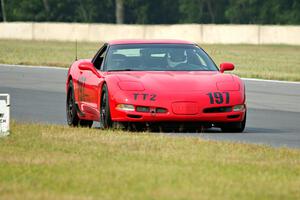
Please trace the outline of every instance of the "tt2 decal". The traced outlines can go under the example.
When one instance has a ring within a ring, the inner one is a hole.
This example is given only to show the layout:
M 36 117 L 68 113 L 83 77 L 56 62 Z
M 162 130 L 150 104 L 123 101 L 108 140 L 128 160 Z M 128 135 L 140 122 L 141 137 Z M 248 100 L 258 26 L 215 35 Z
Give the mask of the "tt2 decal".
M 134 96 L 134 100 L 144 100 L 144 101 L 148 100 L 152 101 L 156 101 L 156 99 L 157 95 L 155 94 L 139 93 L 134 93 L 133 96 Z

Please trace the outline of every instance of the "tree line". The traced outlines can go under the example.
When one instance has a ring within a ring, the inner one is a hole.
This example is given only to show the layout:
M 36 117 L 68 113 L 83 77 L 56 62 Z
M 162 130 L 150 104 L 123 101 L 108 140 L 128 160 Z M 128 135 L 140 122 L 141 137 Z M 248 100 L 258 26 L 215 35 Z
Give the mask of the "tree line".
M 0 0 L 1 5 L 0 16 L 0 21 L 32 21 L 41 22 L 45 21 L 56 22 L 73 22 L 96 23 L 115 23 L 138 24 L 167 24 L 190 23 L 236 24 L 300 24 L 300 0 L 204 0 Z

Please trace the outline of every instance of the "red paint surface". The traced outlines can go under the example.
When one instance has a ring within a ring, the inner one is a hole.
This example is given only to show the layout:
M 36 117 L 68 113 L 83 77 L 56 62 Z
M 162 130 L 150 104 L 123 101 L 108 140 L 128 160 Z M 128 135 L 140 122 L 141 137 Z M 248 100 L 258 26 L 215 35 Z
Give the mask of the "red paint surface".
M 100 117 L 100 103 L 102 87 L 104 83 L 108 86 L 111 116 L 113 121 L 144 122 L 167 121 L 191 121 L 216 122 L 235 122 L 243 120 L 246 110 L 235 112 L 233 111 L 221 113 L 204 113 L 203 110 L 207 108 L 239 105 L 240 104 L 245 104 L 245 93 L 243 81 L 238 77 L 234 75 L 222 73 L 218 71 L 144 71 L 108 72 L 97 70 L 82 70 L 78 67 L 80 63 L 92 62 L 88 59 L 83 60 L 79 60 L 73 63 L 69 70 L 67 84 L 72 78 L 75 92 L 75 99 L 80 109 L 84 116 L 78 116 L 83 119 L 99 121 Z M 115 110 L 116 106 L 121 103 L 124 104 L 131 104 L 135 106 L 148 106 L 152 110 L 156 108 L 163 108 L 167 109 L 167 113 L 145 113 L 134 111 L 125 111 Z M 181 44 L 193 44 L 188 42 L 176 40 L 120 40 L 110 42 L 111 45 L 118 44 L 172 43 Z M 221 104 L 211 103 L 208 93 L 213 93 L 216 92 L 228 92 L 230 96 L 228 104 L 225 101 Z M 239 115 L 239 117 L 232 119 L 227 117 L 231 115 Z M 131 118 L 127 115 L 137 115 L 141 118 Z M 150 99 L 155 95 L 155 101 Z

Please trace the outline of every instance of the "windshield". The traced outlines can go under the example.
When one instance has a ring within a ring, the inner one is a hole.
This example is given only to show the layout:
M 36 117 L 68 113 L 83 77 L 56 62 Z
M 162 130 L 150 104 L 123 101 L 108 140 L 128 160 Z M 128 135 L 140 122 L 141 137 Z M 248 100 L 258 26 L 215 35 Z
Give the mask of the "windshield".
M 218 71 L 217 67 L 207 54 L 200 48 L 195 45 L 183 44 L 125 44 L 127 45 L 121 44 L 123 45 L 113 45 L 109 48 L 105 63 L 106 69 L 108 71 Z

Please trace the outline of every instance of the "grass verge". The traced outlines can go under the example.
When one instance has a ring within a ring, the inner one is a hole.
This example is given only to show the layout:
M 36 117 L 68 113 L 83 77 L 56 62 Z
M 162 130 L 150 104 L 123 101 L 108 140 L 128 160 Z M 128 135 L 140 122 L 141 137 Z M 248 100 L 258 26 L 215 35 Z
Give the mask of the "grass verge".
M 236 66 L 234 73 L 242 77 L 282 80 L 295 81 L 300 81 L 300 46 L 274 45 L 207 45 L 200 45 L 208 52 L 218 65 L 222 62 L 233 62 Z M 69 42 L 37 41 L 0 40 L 0 63 L 11 64 L 45 65 L 52 66 L 59 66 L 68 67 L 74 61 L 75 55 L 75 43 Z M 78 43 L 78 58 L 91 58 L 96 52 L 102 44 L 98 43 Z
M 0 199 L 223 199 L 300 199 L 300 151 L 283 148 L 276 149 L 264 146 L 221 142 L 207 141 L 197 138 L 163 136 L 158 134 L 132 133 L 113 131 L 103 131 L 95 129 L 71 128 L 60 126 L 12 123 L 12 134 L 6 138 L 0 138 Z

